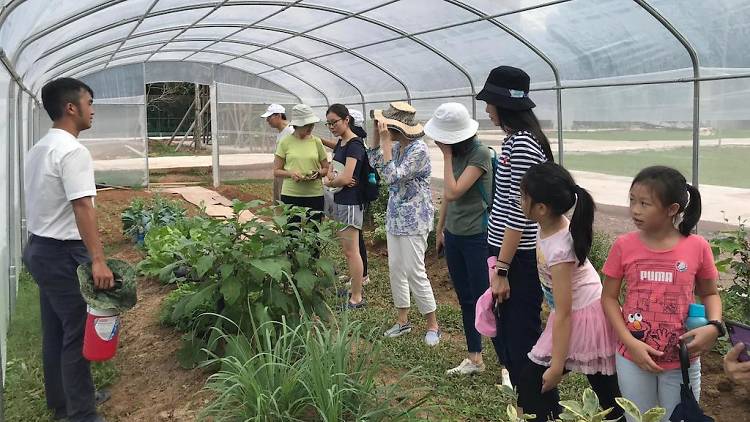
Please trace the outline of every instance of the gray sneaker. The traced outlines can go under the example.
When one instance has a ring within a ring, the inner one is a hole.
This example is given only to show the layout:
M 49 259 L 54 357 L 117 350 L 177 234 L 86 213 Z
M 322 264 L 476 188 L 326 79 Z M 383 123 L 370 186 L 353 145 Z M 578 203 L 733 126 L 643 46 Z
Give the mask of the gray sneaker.
M 398 337 L 404 334 L 411 332 L 412 326 L 410 322 L 406 322 L 405 324 L 396 323 L 389 329 L 384 333 L 384 337 L 393 338 Z

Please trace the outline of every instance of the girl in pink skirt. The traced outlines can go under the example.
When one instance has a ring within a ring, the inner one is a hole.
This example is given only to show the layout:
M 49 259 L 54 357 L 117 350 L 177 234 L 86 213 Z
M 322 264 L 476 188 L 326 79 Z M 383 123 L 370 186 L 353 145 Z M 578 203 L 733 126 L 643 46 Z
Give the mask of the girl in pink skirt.
M 526 414 L 536 414 L 536 421 L 555 420 L 561 412 L 557 386 L 566 372 L 575 371 L 586 375 L 603 408 L 613 408 L 607 419 L 618 419 L 623 411 L 616 405 L 615 398 L 620 396 L 615 369 L 617 338 L 602 309 L 600 300 L 602 287 L 599 275 L 587 258 L 591 248 L 595 205 L 589 193 L 577 185 L 567 170 L 551 162 L 546 162 L 530 168 L 521 181 L 521 206 L 527 218 L 539 223 L 537 250 L 538 271 L 545 299 L 551 310 L 543 333 L 528 355 L 530 362 L 524 370 L 518 387 L 518 405 Z M 575 206 L 571 221 L 563 215 Z

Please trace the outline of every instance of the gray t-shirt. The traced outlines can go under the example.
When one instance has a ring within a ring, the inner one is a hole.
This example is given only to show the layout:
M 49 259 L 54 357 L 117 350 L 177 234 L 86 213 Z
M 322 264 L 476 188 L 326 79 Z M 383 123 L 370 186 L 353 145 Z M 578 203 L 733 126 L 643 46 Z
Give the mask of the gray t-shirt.
M 481 183 L 487 196 L 486 201 L 492 203 L 492 155 L 490 149 L 477 141 L 474 147 L 462 156 L 453 156 L 452 160 L 454 177 L 458 180 L 463 171 L 470 165 L 485 170 L 481 177 L 458 199 L 448 203 L 445 228 L 450 234 L 464 236 L 481 234 L 487 230 L 486 224 L 488 216 L 488 205 L 483 198 L 478 185 Z

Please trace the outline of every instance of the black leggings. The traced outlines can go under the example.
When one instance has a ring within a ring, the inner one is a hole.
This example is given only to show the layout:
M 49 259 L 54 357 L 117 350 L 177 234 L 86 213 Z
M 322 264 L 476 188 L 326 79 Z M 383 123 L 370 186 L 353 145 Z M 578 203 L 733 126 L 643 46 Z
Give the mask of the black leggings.
M 281 202 L 288 205 L 298 206 L 307 208 L 306 216 L 318 222 L 322 222 L 324 206 L 324 196 L 314 197 L 300 197 L 281 195 Z M 320 257 L 320 245 L 318 242 L 318 247 L 313 252 L 313 257 L 317 259 Z M 289 218 L 290 223 L 297 223 L 301 222 L 301 218 L 296 216 Z
M 547 367 L 530 362 L 523 370 L 520 382 L 517 386 L 518 394 L 518 404 L 523 410 L 525 414 L 536 414 L 535 422 L 542 422 L 556 419 L 560 414 L 562 410 L 559 404 L 560 398 L 557 388 L 542 394 L 542 377 Z M 606 375 L 599 373 L 587 376 L 589 383 L 599 399 L 602 409 L 613 408 L 606 418 L 610 420 L 616 420 L 623 416 L 623 411 L 616 403 L 615 398 L 621 396 L 616 375 Z
M 359 251 L 363 264 L 363 277 L 368 277 L 368 265 L 366 247 L 364 239 L 363 231 L 361 228 L 358 232 L 359 244 Z

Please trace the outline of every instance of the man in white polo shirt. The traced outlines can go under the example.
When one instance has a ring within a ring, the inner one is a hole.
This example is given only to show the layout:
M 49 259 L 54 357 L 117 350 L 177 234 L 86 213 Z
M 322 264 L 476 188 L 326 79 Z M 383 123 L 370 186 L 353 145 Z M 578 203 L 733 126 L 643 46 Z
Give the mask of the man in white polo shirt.
M 42 89 L 43 105 L 53 122 L 53 128 L 30 149 L 25 164 L 25 194 L 28 228 L 31 235 L 23 256 L 24 263 L 39 287 L 43 340 L 43 363 L 46 401 L 56 420 L 66 419 L 71 422 L 104 422 L 103 418 L 95 412 L 97 401 L 106 399 L 108 395 L 95 392 L 89 362 L 82 355 L 83 338 L 87 312 L 86 305 L 80 292 L 76 271 L 79 264 L 91 262 L 94 282 L 98 289 L 114 288 L 113 274 L 106 264 L 102 245 L 98 236 L 94 200 L 96 191 L 92 158 L 88 150 L 77 141 L 80 131 L 91 128 L 93 116 L 93 91 L 83 83 L 73 78 L 61 78 L 48 83 Z
M 267 109 L 265 113 L 260 116 L 265 119 L 269 126 L 278 131 L 276 138 L 276 145 L 284 137 L 293 133 L 294 132 L 294 128 L 288 124 L 285 109 L 282 105 L 276 104 L 271 104 Z M 278 177 L 274 177 L 273 186 L 273 201 L 280 201 L 281 189 L 284 178 Z

